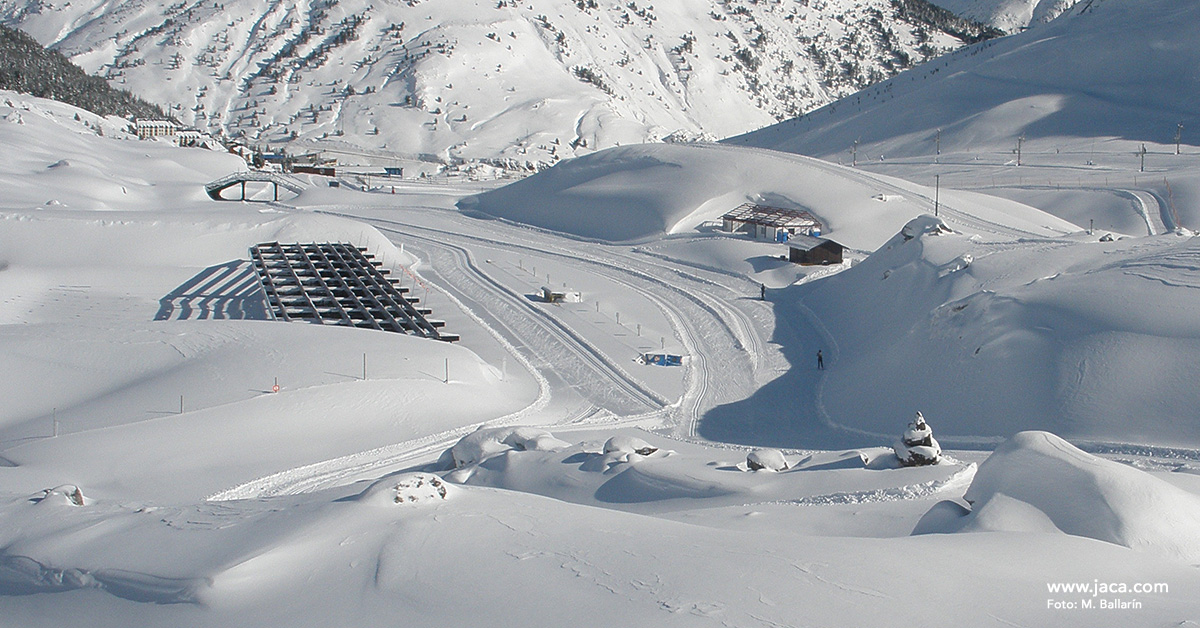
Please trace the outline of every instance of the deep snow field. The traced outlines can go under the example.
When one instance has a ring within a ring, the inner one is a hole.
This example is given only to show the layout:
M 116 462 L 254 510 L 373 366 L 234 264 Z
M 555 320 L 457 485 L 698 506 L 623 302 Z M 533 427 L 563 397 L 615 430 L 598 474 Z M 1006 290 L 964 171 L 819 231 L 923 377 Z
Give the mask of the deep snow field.
M 0 626 L 692 625 L 696 626 L 1186 626 L 1200 623 L 1200 422 L 1199 243 L 1188 228 L 1197 225 L 1200 147 L 1159 145 L 1140 172 L 1137 139 L 1032 137 L 1022 166 L 1010 162 L 1006 137 L 922 152 L 925 140 L 881 139 L 895 115 L 863 127 L 865 155 L 884 143 L 897 157 L 853 163 L 831 150 L 822 160 L 760 148 L 720 144 L 624 146 L 582 157 L 510 185 L 343 179 L 336 190 L 318 176 L 280 202 L 213 202 L 202 185 L 244 167 L 234 156 L 131 139 L 125 125 L 49 101 L 0 92 L 0 373 Z M 375 331 L 270 321 L 246 248 L 271 241 L 352 241 L 376 255 L 462 339 L 450 344 Z M 803 268 L 781 259 L 786 247 L 719 231 L 719 215 L 748 200 L 809 209 L 849 251 L 842 265 Z M 919 410 L 946 451 L 938 465 L 902 468 L 890 448 Z M 582 303 L 547 304 L 537 296 L 544 285 L 581 291 Z M 644 351 L 684 355 L 682 367 L 642 365 Z M 751 471 L 749 458 L 787 465 Z

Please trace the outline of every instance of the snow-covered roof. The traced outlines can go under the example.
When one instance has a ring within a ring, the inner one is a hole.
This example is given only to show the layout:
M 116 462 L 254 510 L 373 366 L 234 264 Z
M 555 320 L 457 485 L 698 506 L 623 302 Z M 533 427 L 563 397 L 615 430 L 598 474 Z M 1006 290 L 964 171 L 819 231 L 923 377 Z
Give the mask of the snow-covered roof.
M 802 210 L 786 209 L 749 203 L 745 203 L 722 216 L 723 219 L 772 227 L 785 228 L 801 228 L 822 227 L 821 223 L 809 212 Z
M 802 234 L 796 234 L 789 237 L 787 243 L 789 247 L 807 251 L 826 243 L 831 243 L 843 249 L 846 247 L 832 240 L 825 238 L 810 236 Z

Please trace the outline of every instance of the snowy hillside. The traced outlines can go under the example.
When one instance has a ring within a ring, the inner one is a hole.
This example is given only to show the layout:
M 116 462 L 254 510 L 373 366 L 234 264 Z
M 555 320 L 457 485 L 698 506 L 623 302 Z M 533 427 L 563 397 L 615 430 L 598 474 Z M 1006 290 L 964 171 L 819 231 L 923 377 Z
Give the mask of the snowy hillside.
M 0 624 L 22 627 L 439 625 L 892 626 L 1059 626 L 1185 625 L 1194 618 L 1200 461 L 1193 424 L 1195 247 L 1183 233 L 1109 241 L 1020 202 L 942 188 L 786 153 L 722 145 L 621 146 L 569 161 L 510 186 L 308 178 L 298 196 L 275 202 L 215 202 L 203 194 L 204 183 L 244 166 L 234 156 L 129 137 L 127 122 L 8 92 L 0 98 L 0 228 Z M 369 248 L 462 338 L 455 345 L 379 331 L 271 320 L 245 249 L 272 240 L 353 242 Z M 745 199 L 807 207 L 855 248 L 845 264 L 804 268 L 781 259 L 782 245 L 713 230 L 711 219 Z M 933 465 L 906 468 L 888 447 L 919 407 L 948 451 Z M 992 445 L 1028 426 L 1051 427 L 1112 453 L 1098 459 L 1042 432 L 1018 434 L 993 453 L 954 447 Z M 1152 584 L 1137 596 L 1048 590 L 1054 584 Z M 1104 215 L 1151 230 L 1150 214 L 1108 202 Z M 547 302 L 542 288 L 578 289 L 580 302 Z M 656 366 L 639 357 L 656 352 L 679 354 L 679 366 Z M 956 175 L 980 188 L 991 175 L 986 168 Z M 1085 599 L 1121 610 L 1070 610 Z
M 259 144 L 290 144 L 294 153 L 321 139 L 350 150 L 343 158 L 363 158 L 362 149 L 408 160 L 501 159 L 517 165 L 544 163 L 607 146 L 665 139 L 717 138 L 743 132 L 807 111 L 940 54 L 995 33 L 934 10 L 922 0 L 835 0 L 810 3 L 694 0 L 665 0 L 653 3 L 606 0 L 445 0 L 370 2 L 366 0 L 286 1 L 266 4 L 253 0 L 183 3 L 154 0 L 54 3 L 2 0 L 0 20 L 23 29 L 87 69 L 172 110 L 185 123 Z
M 1108 163 L 1084 163 L 1100 142 L 1121 141 L 1120 150 L 1133 153 L 1143 141 L 1151 151 L 1174 151 L 1179 123 L 1183 124 L 1182 142 L 1195 146 L 1200 123 L 1200 107 L 1192 96 L 1200 86 L 1195 68 L 1200 62 L 1200 45 L 1196 45 L 1194 25 L 1200 20 L 1200 4 L 1167 0 L 1108 0 L 1082 3 L 1049 25 L 959 51 L 809 114 L 735 138 L 730 143 L 771 148 L 849 162 L 855 149 L 859 162 L 869 163 L 883 156 L 888 159 L 926 157 L 931 163 L 939 152 L 956 156 L 945 158 L 943 171 L 954 172 L 956 160 L 1003 160 L 1017 166 L 1018 137 L 1022 139 L 1023 165 L 1037 165 L 1038 153 L 1077 153 L 1080 166 L 1106 167 Z M 1104 146 L 1102 152 L 1113 153 L 1118 146 Z
M 690 144 L 686 145 L 643 145 L 615 148 L 572 160 L 507 186 L 464 200 L 459 207 L 579 236 L 613 242 L 652 240 L 667 234 L 685 234 L 720 223 L 721 216 L 746 201 L 809 211 L 822 222 L 824 235 L 865 253 L 872 252 L 918 215 L 934 211 L 936 191 L 898 179 L 870 174 L 815 159 L 771 151 L 742 149 L 718 144 Z M 987 239 L 1060 235 L 1079 230 L 1077 226 L 1028 206 L 998 198 L 949 193 L 937 200 L 940 210 Z
M 994 244 L 940 230 L 931 216 L 894 238 L 880 251 L 845 273 L 797 289 L 797 296 L 826 325 L 837 366 L 826 375 L 819 393 L 823 410 L 834 422 L 885 435 L 892 422 L 882 419 L 898 405 L 945 418 L 943 436 L 1002 437 L 1024 429 L 1044 429 L 1080 441 L 1113 441 L 1194 447 L 1200 444 L 1200 425 L 1189 418 L 1200 399 L 1189 382 L 1200 375 L 1195 338 L 1200 330 L 1185 313 L 1196 309 L 1197 240 L 1189 235 L 1099 242 L 1100 235 Z
M 1077 4 L 1080 0 L 933 0 L 933 3 L 963 17 L 992 26 L 1009 33 L 1013 33 L 1028 27 L 1035 26 L 1048 22 Z

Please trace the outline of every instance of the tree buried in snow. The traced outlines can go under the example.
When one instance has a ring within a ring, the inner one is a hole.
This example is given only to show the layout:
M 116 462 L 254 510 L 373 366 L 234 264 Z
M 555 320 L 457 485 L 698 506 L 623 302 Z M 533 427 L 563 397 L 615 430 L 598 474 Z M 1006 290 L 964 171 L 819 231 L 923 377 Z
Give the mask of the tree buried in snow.
M 916 466 L 937 464 L 941 453 L 940 445 L 932 436 L 932 430 L 927 424 L 922 414 L 918 411 L 915 418 L 909 425 L 900 439 L 893 447 L 894 452 L 904 466 Z

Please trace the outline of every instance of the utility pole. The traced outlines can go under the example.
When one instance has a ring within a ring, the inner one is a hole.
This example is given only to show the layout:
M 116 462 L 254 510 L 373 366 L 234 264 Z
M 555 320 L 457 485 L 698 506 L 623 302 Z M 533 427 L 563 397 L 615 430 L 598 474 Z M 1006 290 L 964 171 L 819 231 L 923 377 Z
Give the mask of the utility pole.
M 1182 131 L 1184 127 L 1182 121 L 1177 124 L 1177 128 L 1175 136 L 1176 149 L 1175 154 L 1177 155 L 1181 154 L 1180 148 Z
M 941 130 L 939 127 L 936 132 L 936 150 L 935 163 L 940 163 L 940 156 L 941 152 L 940 148 Z
M 1143 143 L 1138 153 L 1140 157 L 1140 167 L 1139 171 L 1144 172 L 1145 157 L 1147 150 L 1144 143 Z
M 935 217 L 939 216 L 940 200 L 940 174 L 935 176 Z
M 1025 138 L 1023 134 L 1017 138 L 1017 160 L 1016 165 L 1021 167 L 1022 163 L 1022 145 Z
M 859 140 L 855 139 L 852 145 L 852 166 L 856 167 L 857 163 L 856 155 L 857 151 L 857 147 Z

